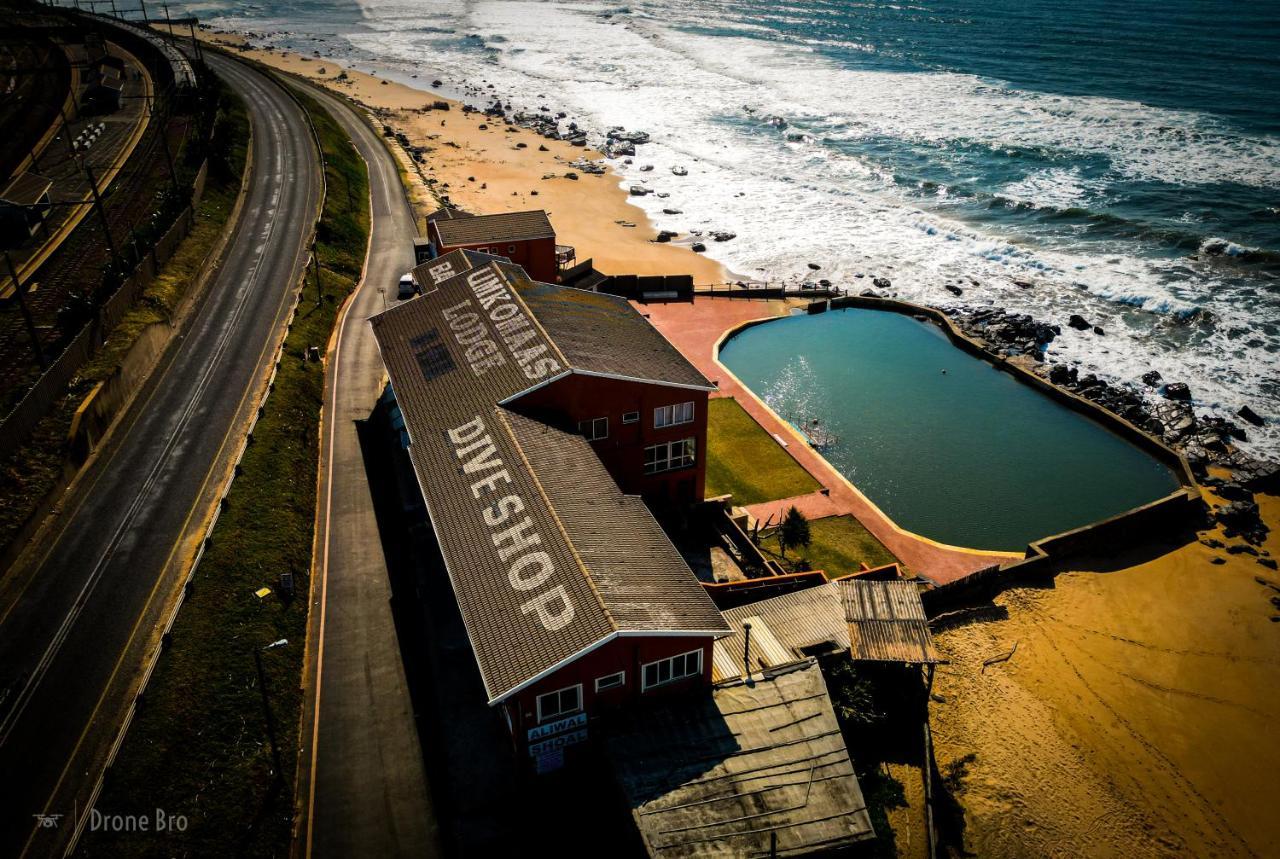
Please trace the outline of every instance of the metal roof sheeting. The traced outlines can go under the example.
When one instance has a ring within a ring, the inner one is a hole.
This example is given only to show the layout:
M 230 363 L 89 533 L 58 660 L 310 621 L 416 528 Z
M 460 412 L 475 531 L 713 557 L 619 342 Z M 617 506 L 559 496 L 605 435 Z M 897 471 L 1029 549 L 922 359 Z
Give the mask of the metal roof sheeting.
M 698 370 L 624 298 L 596 292 L 535 282 L 525 277 L 516 282 L 521 295 L 575 369 L 604 375 L 656 381 L 709 391 L 715 386 Z
M 742 676 L 745 643 L 743 622 L 751 621 L 751 659 L 753 672 L 790 663 L 807 657 L 801 649 L 833 642 L 835 651 L 850 649 L 849 631 L 843 612 L 837 583 L 828 583 L 726 610 L 722 613 L 733 631 L 732 635 L 718 641 L 715 646 L 717 656 L 723 651 L 728 658 L 724 664 L 733 668 L 723 674 L 724 678 Z M 719 668 L 722 661 L 715 659 L 712 663 Z
M 680 707 L 651 707 L 623 714 L 606 737 L 607 750 L 650 856 L 664 858 L 769 856 L 771 837 L 777 836 L 777 856 L 799 856 L 840 848 L 875 836 L 819 666 L 811 660 L 767 673 L 749 683 L 739 680 L 716 685 L 710 693 L 685 698 Z
M 745 639 L 743 624 L 751 621 L 751 660 L 753 673 L 817 654 L 814 649 L 830 642 L 832 652 L 848 650 L 855 661 L 882 661 L 915 664 L 939 662 L 916 584 L 911 582 L 843 579 L 722 611 L 734 634 L 715 642 L 713 667 L 720 678 L 742 676 Z
M 911 582 L 846 579 L 837 583 L 841 589 L 844 614 L 847 619 L 852 657 L 856 660 L 914 663 L 937 663 L 939 657 L 934 645 L 917 586 Z

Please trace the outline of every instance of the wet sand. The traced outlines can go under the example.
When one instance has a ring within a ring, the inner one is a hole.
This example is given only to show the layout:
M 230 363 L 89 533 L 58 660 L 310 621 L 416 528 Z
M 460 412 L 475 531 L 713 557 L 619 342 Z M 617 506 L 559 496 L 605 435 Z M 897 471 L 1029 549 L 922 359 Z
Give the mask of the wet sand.
M 1280 746 L 1273 733 L 1280 720 L 1280 628 L 1271 599 L 1280 595 L 1280 577 L 1248 555 L 1232 555 L 1194 542 L 1148 561 L 1105 572 L 1105 564 L 1058 576 L 1052 589 L 1016 589 L 995 600 L 1008 608 L 1010 619 L 943 631 L 937 642 L 951 664 L 939 666 L 931 715 L 937 759 L 942 773 L 959 766 L 966 849 L 985 857 L 1078 856 L 1270 856 L 1280 851 Z M 1257 496 L 1273 534 L 1264 549 L 1280 555 L 1280 499 Z M 983 660 L 1011 651 L 1018 646 L 1011 660 L 983 668 Z M 1204 534 L 1236 544 L 1217 531 Z
M 246 40 L 240 35 L 204 31 L 203 40 L 233 48 L 249 58 L 320 83 L 376 111 L 385 123 L 406 134 L 411 144 L 429 147 L 423 173 L 435 181 L 435 192 L 448 196 L 453 204 L 477 214 L 545 208 L 556 230 L 558 243 L 575 246 L 578 262 L 593 258 L 597 269 L 608 274 L 691 274 L 696 284 L 714 284 L 736 279 L 717 262 L 689 249 L 692 237 L 682 236 L 672 243 L 653 243 L 657 233 L 642 209 L 632 205 L 615 172 L 592 176 L 570 165 L 579 158 L 600 159 L 600 153 L 545 138 L 523 128 L 513 128 L 479 113 L 463 114 L 460 103 L 432 93 L 425 82 L 415 88 L 343 67 L 329 59 L 303 57 L 293 53 L 246 48 Z M 446 101 L 450 110 L 422 110 L 436 101 Z M 433 201 L 420 209 L 420 215 L 436 208 Z M 570 172 L 578 174 L 577 180 L 564 178 Z

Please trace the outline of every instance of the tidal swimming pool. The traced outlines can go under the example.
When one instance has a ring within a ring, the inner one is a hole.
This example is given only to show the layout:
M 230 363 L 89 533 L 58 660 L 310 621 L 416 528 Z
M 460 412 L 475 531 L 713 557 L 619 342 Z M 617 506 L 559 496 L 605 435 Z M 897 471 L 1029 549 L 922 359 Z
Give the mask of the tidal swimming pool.
M 902 527 L 940 542 L 983 549 L 1021 551 L 1030 541 L 1075 528 L 1166 496 L 1180 485 L 1172 470 L 1108 429 L 953 345 L 936 325 L 888 310 L 844 309 L 787 317 L 744 329 L 722 344 L 719 360 L 781 416 L 802 427 L 816 418 L 836 441 L 822 451 L 831 464 Z

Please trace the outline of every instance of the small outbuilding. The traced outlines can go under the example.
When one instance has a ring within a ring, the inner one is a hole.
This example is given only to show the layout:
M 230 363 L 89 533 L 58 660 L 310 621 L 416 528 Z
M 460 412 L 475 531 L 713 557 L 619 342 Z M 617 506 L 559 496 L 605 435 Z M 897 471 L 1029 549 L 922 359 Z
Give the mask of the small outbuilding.
M 749 659 L 752 673 L 765 670 L 808 657 L 820 657 L 847 652 L 854 662 L 875 662 L 905 665 L 931 665 L 939 662 L 916 583 L 905 581 L 881 581 L 847 578 L 733 608 L 722 612 L 734 633 L 716 642 L 713 655 L 713 676 L 724 679 L 744 675 L 744 660 Z
M 31 172 L 24 172 L 14 175 L 0 193 L 0 230 L 6 238 L 13 237 L 6 245 L 19 244 L 35 234 L 48 215 L 51 208 L 50 194 L 52 183 L 50 179 Z

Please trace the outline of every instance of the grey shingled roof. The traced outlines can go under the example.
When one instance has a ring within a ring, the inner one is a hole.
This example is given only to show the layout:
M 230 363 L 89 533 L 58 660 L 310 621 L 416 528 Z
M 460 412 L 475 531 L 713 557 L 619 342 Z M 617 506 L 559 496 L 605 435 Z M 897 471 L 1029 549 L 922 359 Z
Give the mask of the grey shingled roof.
M 555 232 L 544 210 L 436 219 L 433 222 L 443 245 L 450 247 L 529 240 L 555 237 Z
M 716 387 L 694 366 L 624 298 L 600 293 L 532 281 L 520 269 L 514 282 L 522 297 L 575 369 L 591 373 L 654 381 L 710 391 Z
M 590 446 L 581 436 L 567 433 L 530 418 L 509 412 L 505 417 L 515 437 L 602 600 L 618 627 L 629 630 L 692 630 L 729 632 L 724 619 L 641 498 L 622 494 Z
M 755 677 L 751 683 L 737 680 L 715 685 L 712 693 L 684 699 L 680 708 L 650 707 L 621 713 L 606 737 L 606 749 L 649 855 L 663 859 L 702 857 L 768 857 L 774 835 L 778 857 L 820 854 L 874 837 L 873 827 L 821 671 L 812 659 Z
M 507 261 L 506 258 L 470 250 L 459 249 L 435 258 L 419 265 L 412 269 L 411 274 L 416 282 L 424 291 L 432 288 L 457 275 L 490 262 L 499 261 Z
M 534 319 L 505 276 L 507 267 L 491 262 L 443 281 L 436 290 L 370 319 L 411 440 L 410 455 L 490 700 L 495 702 L 616 632 L 654 630 L 715 633 L 728 631 L 694 576 L 659 530 L 641 501 L 625 499 L 583 438 L 550 430 L 495 405 L 567 370 L 567 360 Z M 514 315 L 503 314 L 508 333 L 520 335 L 514 350 L 486 318 L 483 337 L 498 345 L 483 366 L 468 359 L 467 348 L 456 339 L 449 324 L 480 307 L 476 289 L 498 305 L 514 307 Z M 504 559 L 498 552 L 510 544 L 497 535 L 527 517 L 524 534 L 537 534 L 537 543 Z M 494 528 L 483 517 L 499 497 L 517 495 L 523 508 Z M 536 575 L 540 583 L 522 590 L 511 583 Z M 544 622 L 534 601 L 544 598 L 552 623 Z M 476 481 L 501 474 L 497 489 L 483 487 Z M 630 548 L 631 565 L 609 543 Z

